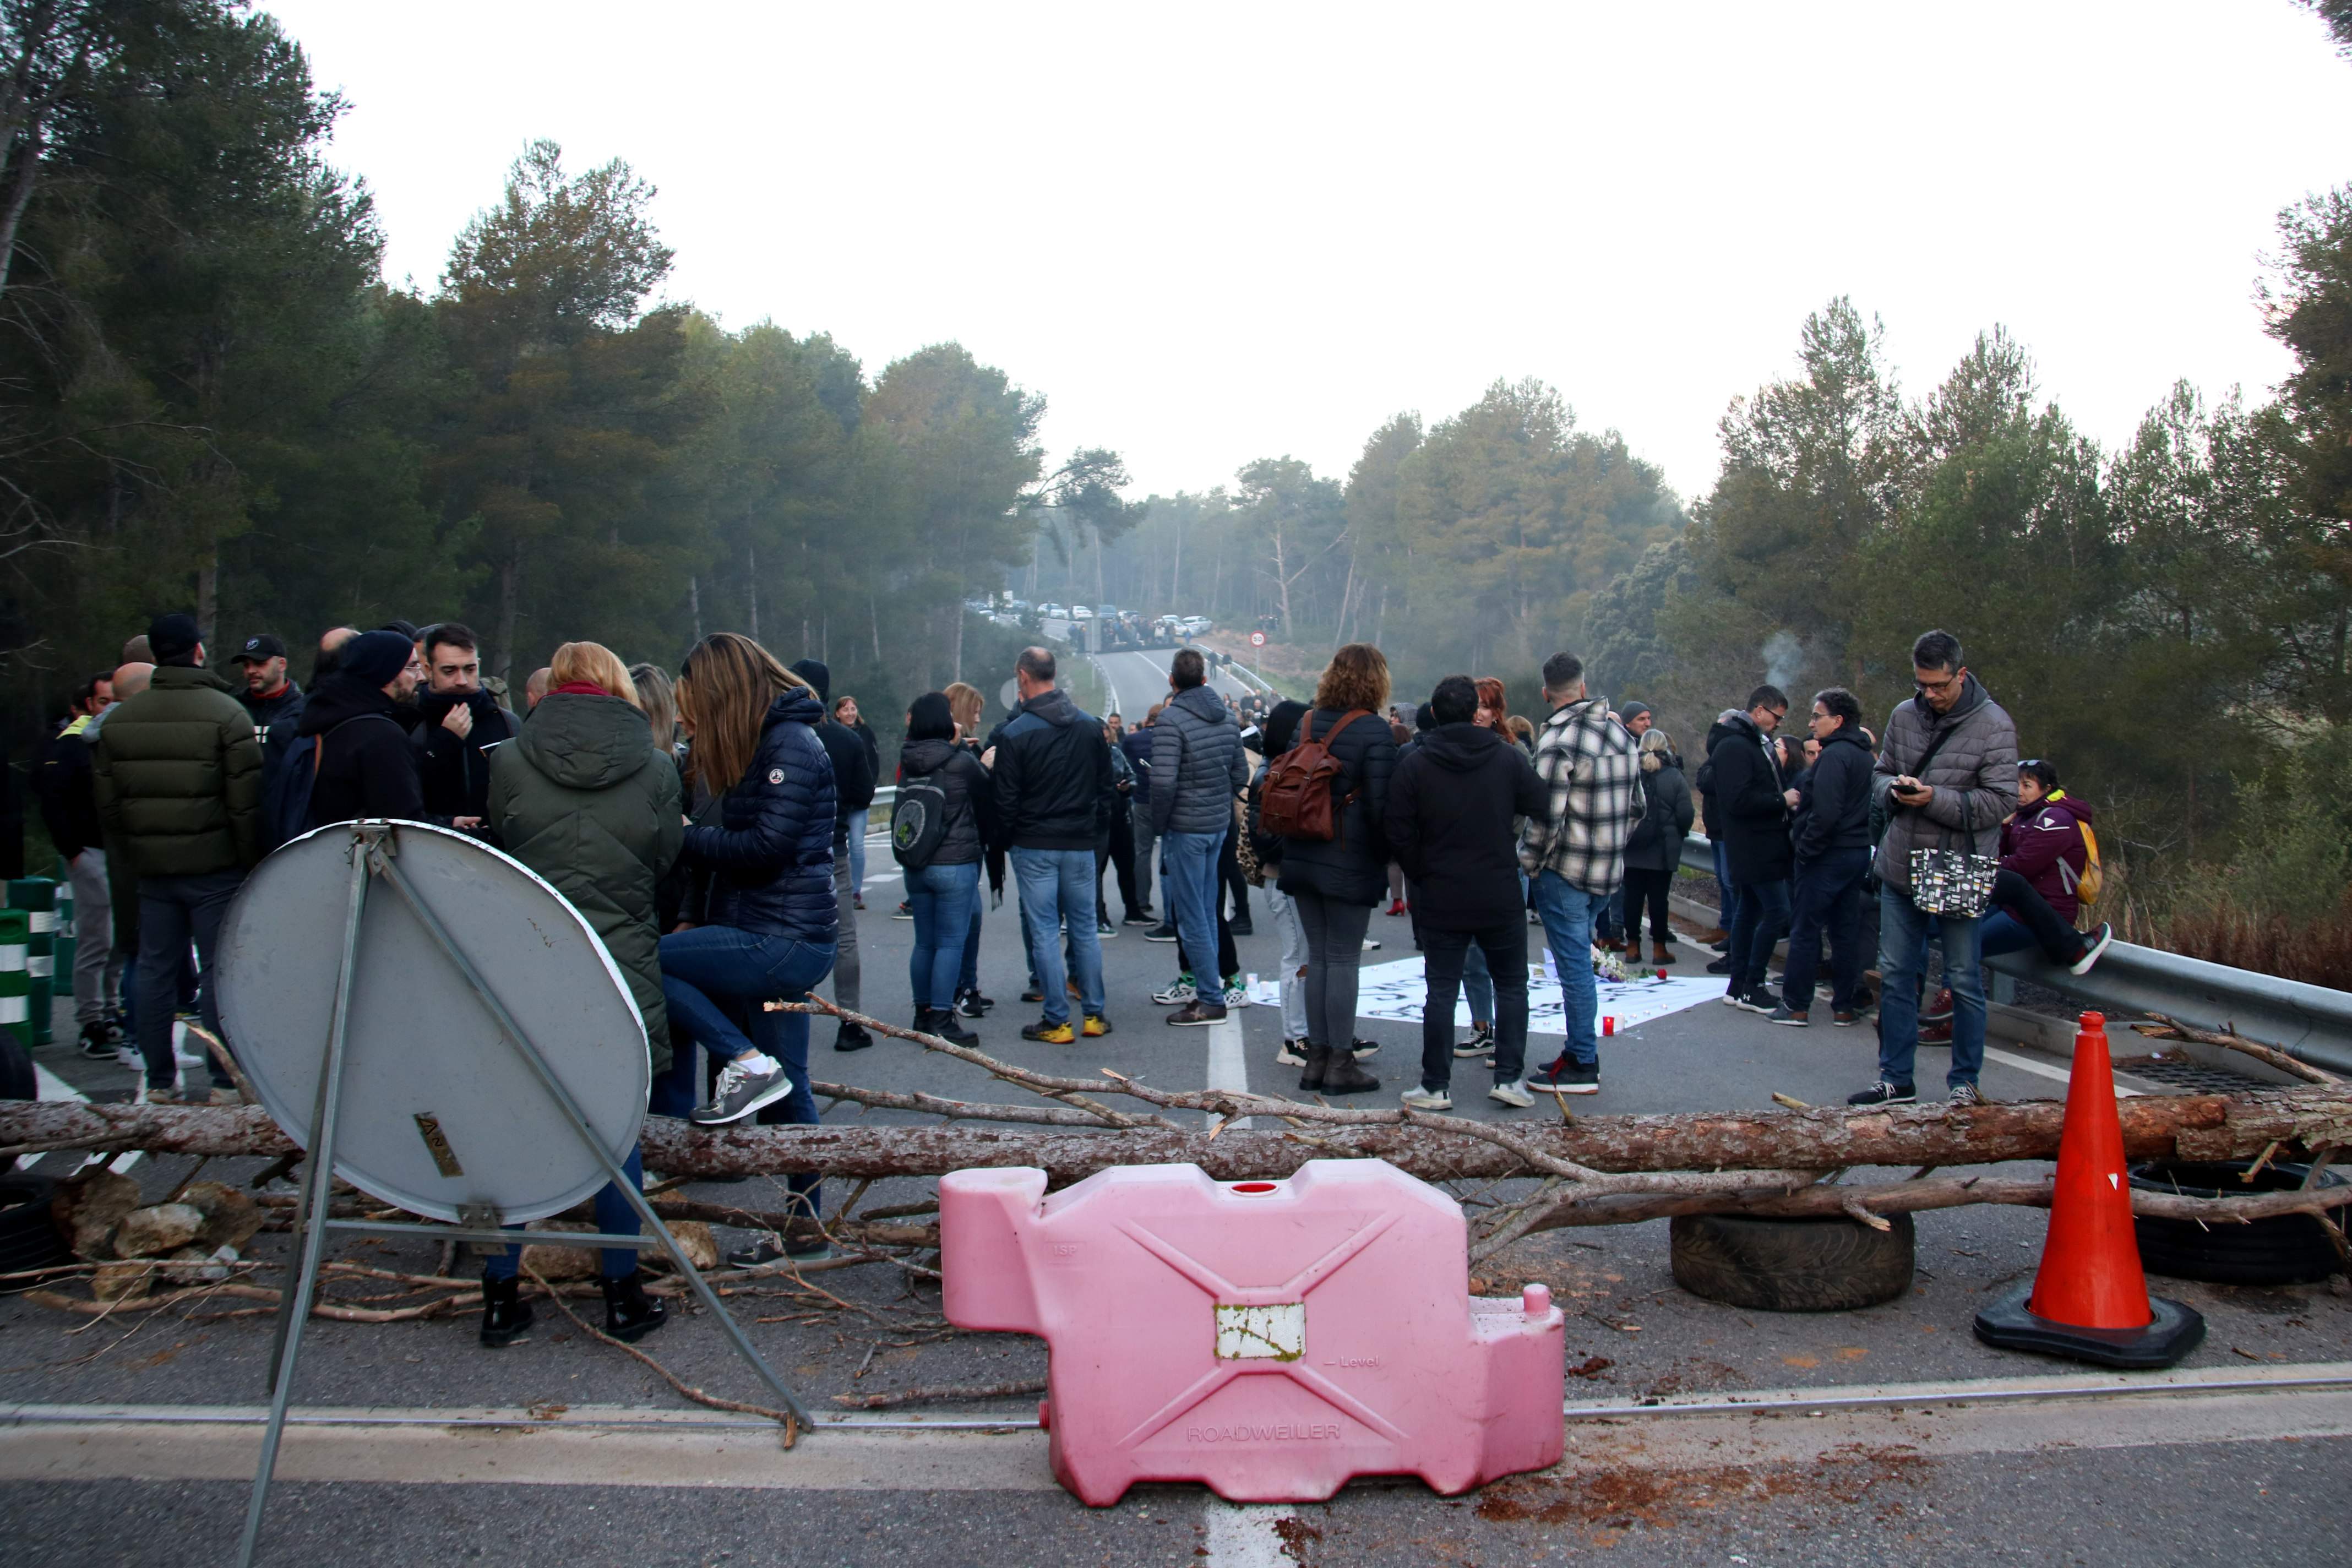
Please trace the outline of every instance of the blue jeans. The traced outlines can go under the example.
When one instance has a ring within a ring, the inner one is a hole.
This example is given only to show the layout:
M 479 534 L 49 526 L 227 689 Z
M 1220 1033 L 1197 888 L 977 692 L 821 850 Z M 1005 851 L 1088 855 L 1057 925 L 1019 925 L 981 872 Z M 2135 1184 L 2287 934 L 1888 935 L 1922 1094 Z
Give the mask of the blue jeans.
M 867 833 L 870 808 L 846 813 L 847 848 L 853 891 L 860 895 L 865 882 L 866 863 L 866 842 Z
M 635 1209 L 630 1205 L 615 1184 L 608 1183 L 593 1199 L 593 1219 L 599 1232 L 611 1235 L 642 1235 L 642 1223 Z M 601 1275 L 607 1279 L 626 1278 L 637 1270 L 640 1255 L 632 1248 L 604 1248 L 601 1250 Z M 520 1246 L 484 1257 L 485 1277 L 495 1279 L 514 1279 L 520 1271 Z M 641 1192 L 645 1184 L 641 1146 L 631 1151 L 623 1166 L 634 1185 Z M 508 1230 L 523 1231 L 522 1226 L 508 1226 Z
M 971 904 L 968 933 L 963 947 L 961 969 L 958 978 L 960 991 L 978 991 L 977 972 L 984 900 L 976 885 Z
M 2006 910 L 1995 909 L 1982 922 L 1979 933 L 1979 955 L 1983 958 L 2035 948 L 2039 945 L 2033 934 Z
M 1939 926 L 1946 984 L 1955 995 L 1948 1086 L 1977 1082 L 1982 1067 L 1988 1013 L 1981 978 L 1979 940 L 1982 921 L 1924 915 L 1903 891 L 1883 886 L 1880 894 L 1881 924 L 1880 1077 L 1893 1084 L 1913 1084 L 1915 1056 L 1918 1042 L 1918 994 L 1924 977 L 1930 921 Z
M 802 1001 L 833 966 L 834 946 L 831 942 L 807 942 L 782 936 L 762 936 L 728 926 L 704 926 L 663 935 L 658 942 L 663 987 L 676 1050 L 679 1037 L 698 1044 L 717 1060 L 730 1061 L 755 1047 L 754 1033 L 770 1033 L 766 1021 L 774 1019 L 785 1033 L 796 1027 L 802 1036 L 803 1060 L 808 1017 L 803 1014 L 770 1014 L 757 1005 L 769 1000 Z
M 1567 1039 L 1561 1057 L 1583 1067 L 1598 1063 L 1597 1014 L 1598 992 L 1591 957 L 1595 921 L 1608 902 L 1608 894 L 1590 892 L 1570 883 L 1554 870 L 1544 869 L 1533 880 L 1535 905 L 1558 968 L 1562 990 Z
M 1194 967 L 1196 984 L 1203 999 L 1217 1000 L 1219 976 L 1213 973 L 1219 950 L 1217 918 L 1219 860 L 1225 833 L 1195 833 L 1169 830 L 1159 837 L 1163 857 L 1163 889 L 1168 916 L 1178 931 L 1183 952 Z
M 1832 850 L 1799 868 L 1793 893 L 1794 908 L 1790 937 L 1790 953 L 1783 977 L 1783 1002 L 1790 1011 L 1802 1015 L 1810 1007 L 1815 988 L 1821 935 L 1826 930 L 1831 943 L 1832 979 L 1831 1003 L 1834 1011 L 1853 1011 L 1865 958 L 1861 943 L 1861 886 L 1871 864 L 1868 847 Z
M 1099 937 L 1096 923 L 1096 860 L 1092 848 L 1055 850 L 1013 847 L 1008 855 L 1017 881 L 1024 931 L 1043 1001 L 1043 1021 L 1055 1026 L 1069 1020 L 1062 944 L 1058 939 L 1065 921 L 1081 1006 L 1088 1016 L 1104 1013 L 1105 998 Z
M 1718 885 L 1719 924 L 1727 932 L 1731 930 L 1738 917 L 1740 900 L 1739 890 L 1730 880 L 1727 844 L 1720 839 L 1711 842 L 1715 876 Z
M 914 1005 L 919 1009 L 952 1007 L 964 953 L 972 927 L 971 908 L 977 897 L 980 866 L 977 860 L 955 864 L 935 864 L 907 873 L 907 884 L 916 932 L 909 960 L 909 980 Z
M 1790 909 L 1790 884 L 1785 880 L 1738 885 L 1738 917 L 1732 927 L 1728 952 L 1732 962 L 1727 988 L 1729 994 L 1746 997 L 1765 986 L 1772 951 L 1788 929 Z

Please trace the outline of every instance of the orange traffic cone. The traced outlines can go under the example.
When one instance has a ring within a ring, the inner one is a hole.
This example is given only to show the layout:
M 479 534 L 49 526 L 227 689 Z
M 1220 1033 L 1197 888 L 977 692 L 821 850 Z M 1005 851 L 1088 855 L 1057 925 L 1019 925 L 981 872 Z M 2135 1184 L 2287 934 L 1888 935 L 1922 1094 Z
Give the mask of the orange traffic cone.
M 2182 1303 L 2148 1295 L 2137 1250 L 2104 1016 L 2085 1012 L 2078 1026 L 2050 1223 L 2042 1264 L 2032 1288 L 2018 1287 L 1977 1315 L 1974 1331 L 1987 1343 L 2133 1369 L 2170 1367 L 2202 1342 L 2202 1317 Z

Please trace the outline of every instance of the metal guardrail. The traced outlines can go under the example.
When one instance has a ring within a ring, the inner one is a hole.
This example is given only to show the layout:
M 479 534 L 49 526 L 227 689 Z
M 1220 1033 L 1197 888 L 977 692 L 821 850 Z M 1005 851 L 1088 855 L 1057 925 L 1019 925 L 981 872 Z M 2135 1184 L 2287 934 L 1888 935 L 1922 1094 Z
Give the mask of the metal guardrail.
M 1998 973 L 2079 999 L 2121 1021 L 2157 1012 L 2195 1027 L 2233 1032 L 2274 1047 L 2324 1069 L 2352 1074 L 2352 994 L 2245 971 L 2117 940 L 2089 973 L 2078 977 L 2032 951 L 1992 957 L 1986 962 Z M 1693 833 L 1683 843 L 1682 868 L 1711 878 L 1716 871 L 1712 846 L 1705 837 Z

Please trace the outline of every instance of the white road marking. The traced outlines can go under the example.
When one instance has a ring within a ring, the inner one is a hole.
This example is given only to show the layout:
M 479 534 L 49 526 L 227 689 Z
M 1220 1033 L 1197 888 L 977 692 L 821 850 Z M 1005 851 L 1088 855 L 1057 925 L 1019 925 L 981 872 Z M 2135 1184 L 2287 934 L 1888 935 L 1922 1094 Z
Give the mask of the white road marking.
M 1922 1458 L 2352 1437 L 2352 1363 L 2343 1362 L 2195 1369 L 2155 1375 L 2079 1371 L 2050 1376 L 1694 1394 L 1647 1407 L 1614 1401 L 1574 1406 L 1558 1479 L 1637 1465 L 1644 1469 L 1811 1464 L 1892 1447 Z M 520 1409 L 341 1408 L 296 1411 L 280 1460 L 280 1477 L 292 1480 L 880 1490 L 1053 1491 L 1045 1433 L 1034 1428 L 989 1431 L 824 1426 L 784 1452 L 771 1426 L 670 1409 L 577 1407 L 543 1420 Z M 176 1480 L 248 1481 L 259 1450 L 263 1406 L 0 1405 L 0 1481 Z M 1282 1505 L 1232 1505 L 1212 1498 L 1203 1510 L 1212 1564 L 1280 1564 Z
M 36 1063 L 37 1100 L 89 1102 L 88 1097 L 49 1071 L 47 1068 Z M 93 1164 L 106 1163 L 110 1169 L 119 1173 L 129 1172 L 143 1156 L 143 1152 L 133 1151 L 110 1158 L 94 1155 L 84 1161 L 83 1170 Z
M 1983 1049 L 1985 1058 L 2024 1072 L 2064 1083 L 2071 1082 L 2070 1073 L 2066 1070 L 2046 1064 L 1989 1045 Z M 2116 1092 L 2118 1098 L 2136 1097 L 2147 1091 L 2140 1089 L 2127 1086 L 2125 1075 L 2115 1074 Z

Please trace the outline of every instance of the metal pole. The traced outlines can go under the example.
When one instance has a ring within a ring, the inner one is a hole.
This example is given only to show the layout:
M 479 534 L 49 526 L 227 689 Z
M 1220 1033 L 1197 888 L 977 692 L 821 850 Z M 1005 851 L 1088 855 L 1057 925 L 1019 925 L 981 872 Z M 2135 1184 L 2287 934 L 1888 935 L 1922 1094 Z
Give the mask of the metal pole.
M 298 1272 L 279 1321 L 278 1344 L 272 1359 L 270 1415 L 249 1500 L 238 1560 L 242 1568 L 251 1565 L 285 1423 L 303 1330 L 315 1289 L 332 1200 L 333 1147 L 349 1016 L 373 839 L 364 826 L 354 829 L 351 893 L 342 955 L 305 1173 Z
M 526 1034 L 409 882 L 394 859 L 385 858 L 382 865 L 389 880 L 483 1002 L 497 1023 L 572 1122 L 617 1189 L 659 1238 L 707 1310 L 714 1315 L 735 1348 L 803 1427 L 813 1427 L 812 1418 L 760 1355 L 618 1161 L 598 1140 L 585 1113 L 530 1041 Z

